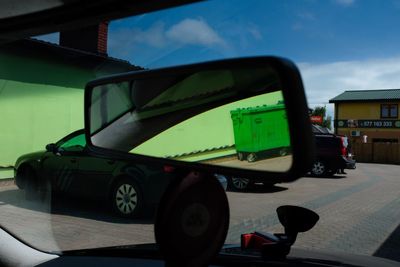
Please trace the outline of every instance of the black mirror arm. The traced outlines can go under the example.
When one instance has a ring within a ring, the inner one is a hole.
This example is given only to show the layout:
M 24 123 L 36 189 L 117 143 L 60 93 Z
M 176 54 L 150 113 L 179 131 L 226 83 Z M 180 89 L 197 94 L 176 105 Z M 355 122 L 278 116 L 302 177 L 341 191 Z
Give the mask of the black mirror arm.
M 286 228 L 285 229 L 285 236 L 287 237 L 287 241 L 290 245 L 291 247 L 294 244 L 297 238 L 298 232 L 292 231 Z

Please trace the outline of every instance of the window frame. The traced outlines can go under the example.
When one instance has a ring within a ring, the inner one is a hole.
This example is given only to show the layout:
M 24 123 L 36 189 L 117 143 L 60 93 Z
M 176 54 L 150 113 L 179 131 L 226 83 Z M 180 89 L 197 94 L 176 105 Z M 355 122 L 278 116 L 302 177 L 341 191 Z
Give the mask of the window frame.
M 380 107 L 380 118 L 383 119 L 397 119 L 398 117 L 398 104 L 381 104 Z M 383 115 L 384 106 L 385 107 L 387 107 L 387 111 L 388 115 L 386 116 Z M 394 116 L 391 111 L 394 106 L 396 107 L 396 113 Z

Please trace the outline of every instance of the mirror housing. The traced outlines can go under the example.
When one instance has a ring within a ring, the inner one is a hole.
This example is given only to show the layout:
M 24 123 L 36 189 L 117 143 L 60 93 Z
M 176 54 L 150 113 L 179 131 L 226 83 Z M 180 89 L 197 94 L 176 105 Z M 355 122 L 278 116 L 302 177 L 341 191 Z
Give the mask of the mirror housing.
M 306 100 L 300 74 L 297 68 L 290 60 L 274 57 L 252 57 L 217 61 L 159 69 L 131 72 L 111 76 L 95 80 L 88 83 L 85 90 L 85 133 L 88 150 L 92 153 L 122 159 L 129 159 L 148 164 L 159 163 L 184 169 L 216 173 L 241 177 L 254 177 L 260 179 L 268 179 L 270 183 L 289 182 L 298 178 L 310 169 L 314 155 L 314 145 Z M 214 108 L 233 103 L 266 93 L 272 92 L 269 86 L 269 75 L 260 76 L 259 70 L 267 70 L 278 81 L 272 83 L 276 89 L 277 84 L 284 101 L 285 111 L 284 115 L 287 125 L 286 129 L 289 133 L 290 142 L 291 164 L 288 168 L 282 171 L 251 169 L 243 169 L 236 167 L 182 161 L 145 154 L 129 153 L 131 147 L 125 151 L 118 149 L 113 149 L 113 142 L 126 132 L 125 128 L 112 131 L 106 129 L 111 124 L 123 126 L 129 121 L 138 121 L 138 125 L 142 126 L 141 121 L 160 117 L 157 122 L 138 129 L 128 129 L 136 132 L 135 138 L 130 138 L 139 144 L 176 125 Z M 121 106 L 122 113 L 115 112 L 116 116 L 105 122 L 103 116 L 107 118 L 111 112 L 112 106 Z M 108 97 L 102 102 L 101 97 L 119 88 L 127 89 L 119 95 Z M 101 139 L 103 143 L 97 141 L 102 132 L 106 132 Z M 245 70 L 245 75 L 238 74 L 237 70 Z M 259 80 L 253 77 L 260 77 L 264 83 L 260 86 Z M 122 96 L 129 100 L 119 102 Z M 175 112 L 172 120 L 168 115 Z M 250 79 L 254 79 L 253 83 L 246 83 Z M 228 80 L 233 82 L 225 82 L 224 87 L 220 84 Z M 188 80 L 192 82 L 184 84 Z M 95 107 L 95 101 L 99 102 Z
M 308 231 L 313 228 L 319 219 L 319 215 L 311 210 L 302 207 L 296 206 L 284 205 L 286 206 L 281 206 L 277 208 L 277 212 L 279 220 L 288 232 L 296 232 L 296 233 Z
M 46 146 L 46 151 L 50 152 L 55 153 L 57 152 L 57 148 L 56 144 L 52 143 L 48 144 Z

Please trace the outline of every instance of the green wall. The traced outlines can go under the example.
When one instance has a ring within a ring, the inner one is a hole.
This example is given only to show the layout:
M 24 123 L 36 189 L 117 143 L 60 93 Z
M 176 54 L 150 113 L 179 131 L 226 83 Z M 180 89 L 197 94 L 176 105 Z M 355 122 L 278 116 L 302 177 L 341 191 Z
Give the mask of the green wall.
M 174 157 L 189 161 L 196 161 L 234 154 L 236 150 L 231 148 L 235 144 L 234 139 L 233 129 L 230 111 L 239 108 L 245 108 L 266 105 L 274 105 L 283 100 L 281 91 L 270 93 L 246 99 L 219 107 L 196 116 L 172 127 L 149 140 L 132 150 L 131 153 L 135 153 L 160 157 Z M 197 153 L 204 151 L 211 151 L 211 153 Z M 190 154 L 190 156 L 183 156 L 186 154 Z
M 17 157 L 22 154 L 44 149 L 46 144 L 56 141 L 68 133 L 78 129 L 83 128 L 83 90 L 81 89 L 39 84 L 25 83 L 14 81 L 4 80 L 0 80 L 0 123 L 0 145 L 1 149 L 0 158 L 0 166 L 9 165 L 13 165 Z
M 17 158 L 23 154 L 45 149 L 45 145 L 57 141 L 64 136 L 84 126 L 83 113 L 83 105 L 84 87 L 87 81 L 103 75 L 128 70 L 120 67 L 113 68 L 109 62 L 101 62 L 97 65 L 92 63 L 90 67 L 80 66 L 78 60 L 72 59 L 70 64 L 66 58 L 51 59 L 48 55 L 43 56 L 33 53 L 29 57 L 25 51 L 22 56 L 15 53 L 11 54 L 0 50 L 0 166 L 14 165 Z

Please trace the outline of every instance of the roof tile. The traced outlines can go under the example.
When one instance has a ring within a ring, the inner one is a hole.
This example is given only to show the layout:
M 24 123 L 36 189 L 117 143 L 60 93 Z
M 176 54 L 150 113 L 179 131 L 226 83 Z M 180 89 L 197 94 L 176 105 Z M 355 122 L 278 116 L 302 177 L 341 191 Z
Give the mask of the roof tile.
M 377 90 L 350 90 L 346 91 L 339 95 L 329 100 L 330 103 L 342 102 L 353 101 L 369 101 L 388 100 L 386 101 L 395 100 L 400 100 L 400 89 L 381 89 Z

